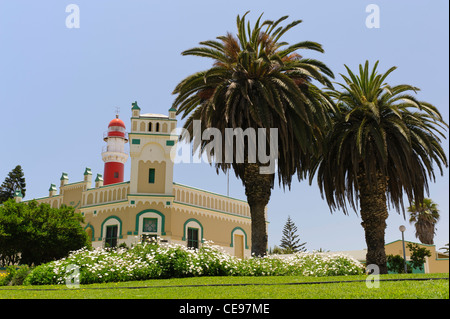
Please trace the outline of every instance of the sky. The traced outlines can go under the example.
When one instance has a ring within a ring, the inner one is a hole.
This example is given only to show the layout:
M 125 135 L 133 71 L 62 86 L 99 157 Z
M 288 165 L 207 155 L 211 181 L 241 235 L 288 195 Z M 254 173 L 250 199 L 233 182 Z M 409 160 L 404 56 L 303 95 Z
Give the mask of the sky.
M 372 64 L 379 60 L 379 71 L 384 72 L 392 66 L 398 67 L 386 80 L 392 85 L 406 83 L 420 88 L 416 98 L 434 104 L 449 123 L 449 4 L 447 0 L 423 1 L 370 1 L 294 0 L 277 1 L 195 0 L 191 1 L 115 0 L 46 0 L 0 0 L 0 129 L 3 133 L 0 155 L 0 183 L 17 164 L 23 167 L 27 185 L 25 200 L 46 196 L 51 183 L 58 185 L 62 171 L 68 173 L 70 183 L 82 180 L 85 167 L 91 167 L 94 176 L 103 172 L 101 150 L 105 143 L 102 138 L 110 120 L 114 118 L 116 107 L 120 107 L 120 116 L 129 128 L 132 102 L 137 101 L 143 113 L 167 113 L 174 100 L 173 89 L 185 76 L 210 68 L 213 62 L 206 58 L 181 56 L 182 51 L 195 47 L 200 41 L 211 40 L 228 32 L 236 33 L 236 16 L 250 11 L 248 18 L 253 24 L 262 12 L 265 19 L 275 20 L 289 14 L 288 22 L 299 19 L 304 21 L 285 34 L 284 40 L 291 43 L 309 40 L 322 44 L 325 52 L 301 51 L 300 55 L 320 60 L 333 70 L 336 82 L 343 82 L 340 73 L 345 73 L 344 63 L 354 70 L 367 60 Z M 300 239 L 308 250 L 323 249 L 333 251 L 358 250 L 366 247 L 359 213 L 351 211 L 347 216 L 341 210 L 331 213 L 316 184 L 294 180 L 290 190 L 274 186 L 268 208 L 269 247 L 280 244 L 283 227 L 289 215 L 297 226 Z M 176 164 L 174 171 L 175 182 L 223 194 L 227 194 L 227 177 L 222 173 L 217 175 L 214 168 L 205 163 L 195 164 Z M 435 244 L 438 249 L 449 242 L 449 172 L 447 167 L 441 177 L 437 170 L 436 181 L 430 183 L 430 196 L 439 206 L 441 218 L 437 225 Z M 390 209 L 385 237 L 386 243 L 401 239 L 400 225 L 406 225 L 405 240 L 416 241 L 414 227 L 402 213 Z M 79 9 L 79 28 L 68 28 L 66 6 L 76 4 Z M 230 173 L 230 196 L 246 200 L 243 184 Z M 365 10 L 372 3 L 378 7 L 379 26 L 369 28 L 365 21 L 375 12 Z M 129 181 L 130 165 L 130 160 L 125 164 L 125 179 Z M 442 144 L 448 157 L 449 142 L 447 137 Z M 178 127 L 185 122 L 178 116 Z

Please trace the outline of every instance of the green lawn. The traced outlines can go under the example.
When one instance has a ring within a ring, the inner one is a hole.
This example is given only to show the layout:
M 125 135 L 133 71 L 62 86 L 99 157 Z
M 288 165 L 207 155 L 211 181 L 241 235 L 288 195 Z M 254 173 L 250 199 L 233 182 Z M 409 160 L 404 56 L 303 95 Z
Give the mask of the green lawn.
M 197 298 L 206 299 L 312 299 L 372 299 L 376 298 L 389 299 L 407 299 L 416 298 L 449 299 L 449 283 L 448 274 L 432 274 L 382 275 L 379 279 L 412 278 L 447 278 L 447 280 L 401 281 L 379 281 L 379 288 L 368 289 L 365 281 L 367 276 L 317 277 L 283 276 L 275 277 L 201 277 L 174 279 L 166 279 L 86 285 L 82 285 L 77 289 L 68 289 L 65 285 L 55 286 L 22 286 L 0 287 L 0 299 L 54 299 L 93 299 L 145 299 L 149 298 L 166 299 L 193 299 Z M 299 284 L 300 283 L 333 281 L 333 283 L 309 284 Z M 338 281 L 363 280 L 363 282 L 340 282 Z M 227 286 L 219 286 L 223 283 Z

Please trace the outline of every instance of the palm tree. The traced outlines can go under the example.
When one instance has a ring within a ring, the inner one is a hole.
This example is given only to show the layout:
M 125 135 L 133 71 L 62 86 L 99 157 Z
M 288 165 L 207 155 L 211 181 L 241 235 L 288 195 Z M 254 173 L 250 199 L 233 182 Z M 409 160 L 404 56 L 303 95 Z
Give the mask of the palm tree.
M 435 226 L 438 221 L 440 217 L 438 207 L 438 205 L 428 198 L 424 198 L 422 204 L 417 205 L 413 202 L 411 206 L 407 208 L 409 213 L 410 213 L 410 217 L 409 221 L 411 224 L 415 224 L 416 233 L 416 237 L 424 244 L 434 244 Z
M 409 203 L 423 201 L 425 190 L 428 194 L 428 179 L 435 180 L 433 164 L 437 165 L 443 175 L 443 165 L 447 166 L 447 160 L 440 143 L 440 137 L 445 138 L 440 130 L 448 127 L 436 107 L 428 103 L 418 101 L 410 92 L 418 92 L 418 88 L 405 84 L 390 86 L 384 82 L 388 75 L 397 68 L 393 67 L 383 74 L 377 72 L 378 60 L 370 73 L 368 62 L 359 66 L 359 76 L 354 74 L 346 65 L 348 76 L 341 75 L 346 84 L 338 84 L 343 88 L 342 92 L 333 90 L 329 93 L 336 101 L 336 111 L 333 115 L 333 125 L 326 139 L 324 153 L 318 158 L 310 176 L 310 183 L 316 172 L 322 197 L 325 197 L 332 211 L 341 208 L 347 214 L 348 204 L 356 211 L 358 200 L 367 248 L 366 264 L 377 264 L 381 273 L 387 273 L 384 236 L 388 214 L 387 201 L 398 211 L 402 210 L 404 215 L 403 194 L 407 196 Z
M 449 243 L 448 243 L 443 247 L 439 248 L 439 250 L 443 250 L 443 254 L 447 254 L 448 256 L 449 252 Z
M 188 76 L 177 85 L 173 93 L 178 95 L 173 104 L 186 120 L 184 127 L 189 133 L 189 142 L 193 142 L 194 152 L 200 147 L 201 152 L 207 152 L 208 141 L 195 139 L 193 132 L 193 120 L 201 120 L 201 129 L 214 128 L 219 129 L 225 146 L 224 131 L 228 128 L 254 129 L 263 128 L 274 128 L 278 129 L 277 170 L 279 184 L 289 187 L 294 173 L 300 179 L 304 177 L 312 155 L 319 152 L 321 145 L 320 140 L 323 128 L 328 122 L 328 108 L 333 107 L 330 99 L 311 82 L 315 80 L 331 88 L 331 83 L 328 77 L 333 77 L 332 71 L 323 63 L 314 59 L 302 58 L 296 51 L 302 49 L 324 52 L 321 44 L 309 41 L 304 41 L 291 45 L 280 39 L 289 30 L 303 21 L 297 20 L 283 27 L 279 24 L 289 17 L 284 16 L 275 21 L 267 20 L 261 23 L 261 15 L 253 27 L 244 20 L 248 12 L 242 18 L 237 16 L 237 36 L 228 33 L 213 40 L 200 42 L 201 46 L 182 52 L 182 55 L 192 55 L 214 59 L 214 64 L 210 69 Z M 260 174 L 260 167 L 267 166 L 258 159 L 251 162 L 245 155 L 243 163 L 236 161 L 235 154 L 232 163 L 226 163 L 214 149 L 209 151 L 213 156 L 216 169 L 226 172 L 232 168 L 239 179 L 243 182 L 251 214 L 251 223 L 252 253 L 258 256 L 265 255 L 267 247 L 265 208 L 270 198 L 271 190 L 274 186 L 274 174 Z M 188 139 L 187 135 L 182 135 L 181 140 Z M 244 153 L 248 153 L 247 140 Z M 266 143 L 270 143 L 268 133 Z

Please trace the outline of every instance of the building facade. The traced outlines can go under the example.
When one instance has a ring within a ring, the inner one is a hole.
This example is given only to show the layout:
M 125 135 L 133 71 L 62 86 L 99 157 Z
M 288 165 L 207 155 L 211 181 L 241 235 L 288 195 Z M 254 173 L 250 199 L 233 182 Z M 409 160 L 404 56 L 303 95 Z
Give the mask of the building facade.
M 430 251 L 431 255 L 430 257 L 425 257 L 425 261 L 423 267 L 420 269 L 416 268 L 412 269 L 413 273 L 449 273 L 449 255 L 443 253 L 436 250 L 436 246 L 408 241 L 405 241 L 405 256 L 408 263 L 411 259 L 411 250 L 407 247 L 408 243 L 418 244 L 420 248 L 425 248 Z M 385 255 L 398 255 L 403 257 L 403 244 L 402 240 L 398 240 L 385 244 Z M 332 254 L 344 254 L 352 257 L 357 260 L 363 264 L 366 264 L 366 259 L 367 249 L 362 250 L 342 251 L 329 252 Z M 394 272 L 389 271 L 390 274 Z
M 128 247 L 146 238 L 158 236 L 162 241 L 196 247 L 200 247 L 205 240 L 212 241 L 223 248 L 232 255 L 242 258 L 251 256 L 251 228 L 250 209 L 246 201 L 241 200 L 173 182 L 174 163 L 171 159 L 171 151 L 177 144 L 177 135 L 171 135 L 177 124 L 175 109 L 169 109 L 169 115 L 155 114 L 141 114 L 139 105 L 135 101 L 132 105 L 131 130 L 126 134 L 125 125 L 118 117 L 111 121 L 104 137 L 107 144 L 102 153 L 105 169 L 103 174 L 97 174 L 94 181 L 91 168 L 85 168 L 83 181 L 69 183 L 69 179 L 67 173 L 62 173 L 59 188 L 59 193 L 55 184 L 51 184 L 48 197 L 35 199 L 39 202 L 47 203 L 54 207 L 59 207 L 63 204 L 72 206 L 85 217 L 84 227 L 94 247 L 107 246 L 115 246 L 125 243 Z M 123 164 L 129 159 L 131 163 L 130 181 L 123 181 Z M 124 146 L 128 141 L 130 146 L 130 154 L 125 153 Z
M 415 243 L 410 241 L 405 241 L 405 252 L 406 260 L 409 261 L 412 253 L 408 247 L 407 248 L 408 243 L 416 244 L 421 248 L 425 248 L 430 251 L 431 255 L 430 257 L 425 257 L 425 262 L 422 269 L 418 270 L 414 268 L 413 273 L 449 273 L 449 259 L 448 255 L 438 252 L 435 245 L 431 245 L 419 243 Z M 399 255 L 403 257 L 403 244 L 402 240 L 396 240 L 385 245 L 386 255 Z

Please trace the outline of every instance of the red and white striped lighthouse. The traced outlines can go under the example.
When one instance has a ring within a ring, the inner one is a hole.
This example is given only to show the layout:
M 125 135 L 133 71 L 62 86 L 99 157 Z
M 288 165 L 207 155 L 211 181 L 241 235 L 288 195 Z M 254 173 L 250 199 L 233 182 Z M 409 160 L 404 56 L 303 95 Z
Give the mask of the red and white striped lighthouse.
M 128 160 L 128 155 L 125 151 L 125 145 L 128 141 L 125 125 L 123 121 L 119 119 L 118 113 L 115 118 L 108 124 L 108 131 L 104 135 L 104 140 L 108 143 L 103 149 L 102 158 L 105 163 L 104 168 L 103 180 L 105 185 L 123 182 L 124 178 L 124 163 Z

